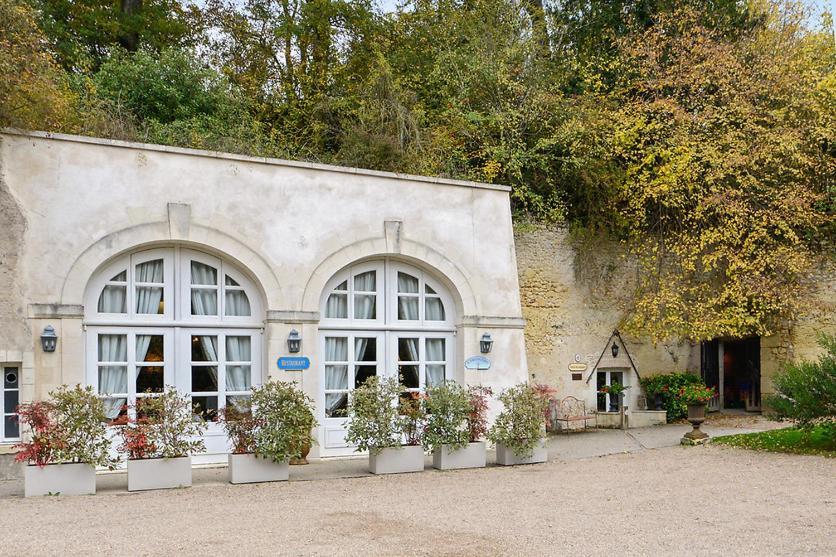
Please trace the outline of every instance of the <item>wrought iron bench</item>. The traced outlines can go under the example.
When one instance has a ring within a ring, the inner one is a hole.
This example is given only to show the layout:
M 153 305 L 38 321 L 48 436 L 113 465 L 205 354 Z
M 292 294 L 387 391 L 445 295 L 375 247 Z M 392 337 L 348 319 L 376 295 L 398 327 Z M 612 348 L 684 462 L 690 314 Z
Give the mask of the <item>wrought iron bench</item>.
M 558 406 L 556 415 L 554 419 L 567 433 L 571 428 L 572 423 L 583 423 L 583 429 L 587 429 L 590 421 L 594 422 L 596 430 L 597 428 L 597 413 L 587 411 L 585 402 L 573 396 L 568 396 L 561 400 Z

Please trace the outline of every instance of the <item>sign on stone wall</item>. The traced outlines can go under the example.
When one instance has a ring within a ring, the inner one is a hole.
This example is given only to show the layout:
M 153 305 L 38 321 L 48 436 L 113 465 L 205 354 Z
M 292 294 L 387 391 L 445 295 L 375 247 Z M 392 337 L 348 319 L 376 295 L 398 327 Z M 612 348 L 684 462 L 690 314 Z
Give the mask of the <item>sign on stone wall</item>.
M 483 371 L 489 369 L 491 365 L 491 361 L 487 357 L 481 356 L 474 356 L 469 358 L 465 362 L 465 368 L 472 370 L 479 370 Z
M 310 365 L 310 361 L 308 357 L 280 357 L 277 361 L 277 365 L 280 370 L 287 371 L 298 371 L 308 369 Z
M 573 372 L 582 372 L 587 370 L 588 366 L 585 362 L 573 362 L 568 365 L 568 369 Z

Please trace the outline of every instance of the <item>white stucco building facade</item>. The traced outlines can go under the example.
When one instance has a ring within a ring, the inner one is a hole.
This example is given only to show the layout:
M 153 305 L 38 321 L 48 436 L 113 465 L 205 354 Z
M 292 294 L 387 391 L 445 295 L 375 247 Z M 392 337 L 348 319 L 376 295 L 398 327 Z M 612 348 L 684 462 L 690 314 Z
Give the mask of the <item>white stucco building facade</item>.
M 311 457 L 347 454 L 354 450 L 345 443 L 343 410 L 350 391 L 368 375 L 404 376 L 408 388 L 421 389 L 441 378 L 490 386 L 497 391 L 528 378 L 508 187 L 70 136 L 6 130 L 0 136 L 0 213 L 5 221 L 0 241 L 2 259 L 0 310 L 0 367 L 17 375 L 3 387 L 21 402 L 43 398 L 60 384 L 94 385 L 114 415 L 144 393 L 172 384 L 199 404 L 201 415 L 210 420 L 224 406 L 242 403 L 250 387 L 271 379 L 296 381 L 316 401 L 319 426 Z M 489 371 L 466 370 L 464 360 L 480 353 L 479 339 L 487 332 L 494 340 Z M 222 460 L 227 441 L 215 423 L 209 423 L 206 460 Z M 309 369 L 279 370 L 277 359 L 289 356 L 309 358 Z M 51 325 L 59 338 L 55 352 L 43 352 L 40 336 Z M 301 335 L 301 351 L 290 354 L 287 340 L 293 329 Z M 0 445 L 13 443 L 17 433 L 10 425 L 1 432 Z

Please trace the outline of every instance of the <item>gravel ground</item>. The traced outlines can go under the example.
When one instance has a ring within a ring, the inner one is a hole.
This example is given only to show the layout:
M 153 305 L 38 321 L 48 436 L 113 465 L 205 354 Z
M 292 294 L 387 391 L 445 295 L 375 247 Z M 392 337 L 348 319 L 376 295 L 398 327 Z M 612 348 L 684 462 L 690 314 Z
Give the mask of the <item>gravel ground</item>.
M 21 499 L 16 497 L 0 499 L 1 554 L 8 555 L 247 555 L 831 555 L 836 555 L 836 459 L 761 453 L 708 446 L 691 448 L 673 447 L 578 460 L 555 460 L 543 465 L 475 470 L 239 486 L 212 484 L 165 492 L 102 494 L 94 497 Z

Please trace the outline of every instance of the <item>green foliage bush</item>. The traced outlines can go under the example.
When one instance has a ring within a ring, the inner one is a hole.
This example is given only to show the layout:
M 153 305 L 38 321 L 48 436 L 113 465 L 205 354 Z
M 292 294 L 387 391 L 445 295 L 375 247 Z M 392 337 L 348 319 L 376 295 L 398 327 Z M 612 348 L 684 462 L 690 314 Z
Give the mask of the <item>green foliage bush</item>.
M 383 448 L 400 446 L 402 433 L 396 400 L 402 391 L 398 380 L 392 377 L 384 379 L 375 376 L 368 379 L 351 393 L 348 410 L 349 420 L 346 437 L 347 442 L 356 446 L 356 451 L 366 451 L 377 453 Z
M 831 428 L 832 433 L 836 438 L 836 335 L 821 336 L 819 343 L 825 351 L 816 362 L 804 361 L 788 364 L 777 374 L 773 378 L 776 394 L 765 397 L 764 403 L 778 419 L 789 419 L 798 421 L 802 426 L 809 426 L 817 422 L 822 422 L 824 426 Z
M 467 445 L 470 440 L 469 419 L 473 410 L 470 393 L 459 384 L 453 381 L 447 381 L 428 389 L 424 401 L 426 412 L 426 426 L 423 437 L 423 446 L 428 450 L 440 449 L 442 445 L 449 445 L 451 450 L 455 451 Z
M 204 451 L 205 445 L 201 437 L 206 427 L 205 421 L 195 419 L 192 410 L 192 403 L 187 397 L 180 395 L 174 387 L 167 386 L 162 394 L 139 398 L 135 406 L 136 418 L 128 419 L 126 424 L 120 427 L 120 434 L 124 441 L 118 450 L 127 454 L 128 458 L 177 458 Z
M 662 405 L 665 410 L 668 422 L 685 418 L 687 414 L 687 403 L 680 395 L 680 390 L 688 386 L 704 386 L 702 379 L 696 375 L 674 372 L 675 373 L 664 374 L 641 378 L 641 385 L 651 404 L 657 394 L 662 397 Z
M 260 457 L 268 458 L 276 462 L 285 462 L 292 458 L 300 458 L 303 448 L 313 443 L 312 430 L 317 424 L 313 410 L 313 400 L 302 392 L 295 383 L 280 381 L 269 381 L 262 386 L 253 389 L 252 404 L 257 423 L 253 437 L 253 452 Z
M 500 443 L 512 450 L 519 458 L 527 458 L 532 455 L 535 447 L 545 435 L 545 413 L 548 406 L 548 396 L 544 395 L 542 390 L 527 383 L 522 383 L 504 391 L 499 395 L 498 399 L 504 406 L 488 434 L 488 438 L 495 443 Z

